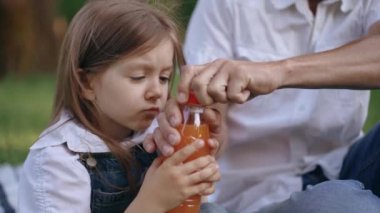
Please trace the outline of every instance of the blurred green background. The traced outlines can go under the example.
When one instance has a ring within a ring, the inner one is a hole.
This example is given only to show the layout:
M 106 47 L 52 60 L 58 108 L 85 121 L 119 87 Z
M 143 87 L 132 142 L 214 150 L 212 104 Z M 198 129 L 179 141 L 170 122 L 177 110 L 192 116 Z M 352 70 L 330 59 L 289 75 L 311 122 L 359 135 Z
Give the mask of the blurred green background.
M 22 163 L 26 156 L 29 148 L 48 124 L 50 118 L 52 102 L 55 88 L 55 77 L 54 73 L 58 54 L 58 50 L 68 23 L 85 0 L 15 0 L 13 1 L 0 1 L 0 129 L 0 164 L 5 163 L 18 164 Z M 150 2 L 165 4 L 185 29 L 196 0 L 150 0 Z M 372 91 L 368 120 L 365 125 L 366 132 L 380 119 L 380 91 Z
M 28 153 L 28 149 L 47 126 L 50 120 L 51 110 L 55 87 L 55 71 L 59 49 L 61 43 L 68 24 L 80 7 L 87 1 L 85 0 L 8 0 L 0 2 L 0 163 L 21 164 Z M 155 4 L 168 11 L 184 30 L 197 0 L 145 0 L 152 4 Z

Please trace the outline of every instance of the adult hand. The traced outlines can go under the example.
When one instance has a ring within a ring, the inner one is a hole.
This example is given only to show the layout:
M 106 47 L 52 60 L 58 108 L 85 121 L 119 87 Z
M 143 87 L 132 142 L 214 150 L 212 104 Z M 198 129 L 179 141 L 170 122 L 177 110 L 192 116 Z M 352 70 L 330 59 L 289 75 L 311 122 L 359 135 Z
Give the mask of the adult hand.
M 170 99 L 167 103 L 164 111 L 160 113 L 157 119 L 159 127 L 157 127 L 152 135 L 148 135 L 144 140 L 143 145 L 146 151 L 152 152 L 159 149 L 161 153 L 165 156 L 170 156 L 174 151 L 173 145 L 177 144 L 180 140 L 180 134 L 175 127 L 179 125 L 182 121 L 182 113 L 179 105 L 176 100 Z M 223 142 L 224 138 L 223 131 L 223 126 L 220 113 L 217 108 L 207 107 L 206 106 L 203 118 L 205 122 L 209 125 L 210 135 L 210 139 L 206 141 L 211 149 L 212 155 L 216 154 L 220 147 L 219 142 Z
M 210 63 L 202 65 L 189 65 L 182 67 L 181 77 L 179 83 L 177 100 L 180 104 L 187 102 L 189 90 L 192 89 L 200 102 L 204 105 L 209 105 L 217 102 L 222 103 L 243 103 L 251 97 L 269 93 L 280 87 L 280 83 L 283 77 L 282 72 L 278 72 L 282 67 L 281 61 L 276 62 L 260 63 L 245 61 L 223 60 L 217 60 Z

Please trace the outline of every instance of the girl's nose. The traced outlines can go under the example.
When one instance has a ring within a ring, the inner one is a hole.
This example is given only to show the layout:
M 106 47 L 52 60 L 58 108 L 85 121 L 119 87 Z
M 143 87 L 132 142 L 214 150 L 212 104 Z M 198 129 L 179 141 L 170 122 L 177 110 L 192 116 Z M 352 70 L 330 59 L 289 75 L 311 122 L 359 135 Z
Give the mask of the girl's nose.
M 161 97 L 163 93 L 164 86 L 165 85 L 161 84 L 160 79 L 152 81 L 148 84 L 148 87 L 146 93 L 146 99 L 151 100 L 155 100 L 161 98 Z

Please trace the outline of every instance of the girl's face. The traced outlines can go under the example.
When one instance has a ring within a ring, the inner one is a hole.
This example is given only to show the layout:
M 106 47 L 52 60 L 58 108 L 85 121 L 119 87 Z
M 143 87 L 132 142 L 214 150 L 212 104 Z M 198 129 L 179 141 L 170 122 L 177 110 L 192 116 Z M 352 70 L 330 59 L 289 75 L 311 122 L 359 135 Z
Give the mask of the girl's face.
M 169 91 L 169 80 L 173 71 L 173 66 L 174 46 L 170 40 L 163 40 L 157 47 L 142 55 L 122 58 L 113 64 L 103 72 L 89 77 L 89 86 L 91 89 L 89 97 L 96 106 L 98 113 L 98 117 L 101 128 L 109 135 L 119 139 L 125 138 L 133 131 L 143 130 L 149 127 L 150 124 L 164 106 L 168 97 Z

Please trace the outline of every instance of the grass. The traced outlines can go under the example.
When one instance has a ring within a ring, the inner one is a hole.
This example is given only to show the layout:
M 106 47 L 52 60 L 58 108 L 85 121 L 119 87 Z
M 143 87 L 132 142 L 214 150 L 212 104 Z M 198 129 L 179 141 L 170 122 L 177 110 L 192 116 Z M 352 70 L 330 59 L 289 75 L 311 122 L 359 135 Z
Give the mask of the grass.
M 370 105 L 367 119 L 364 127 L 364 131 L 367 132 L 373 127 L 374 127 L 376 123 L 380 122 L 380 90 L 372 90 L 371 94 Z
M 4 163 L 17 164 L 22 163 L 27 155 L 28 149 L 33 143 L 41 132 L 47 125 L 50 118 L 52 101 L 54 92 L 55 79 L 53 75 L 43 74 L 37 74 L 39 75 L 27 76 L 20 78 L 13 76 L 9 76 L 0 82 L 0 164 Z M 367 131 L 377 123 L 380 119 L 380 90 L 372 91 L 368 120 L 363 128 Z
M 14 76 L 10 76 L 0 82 L 0 164 L 6 162 L 13 164 L 17 164 L 23 162 L 30 146 L 36 139 L 40 133 L 47 125 L 50 118 L 55 82 L 53 75 L 39 74 L 38 75 L 28 76 L 20 78 Z

